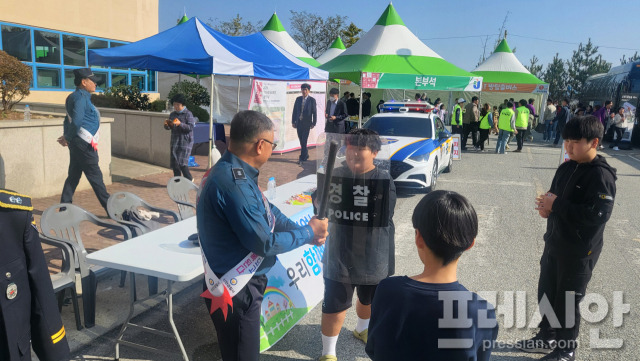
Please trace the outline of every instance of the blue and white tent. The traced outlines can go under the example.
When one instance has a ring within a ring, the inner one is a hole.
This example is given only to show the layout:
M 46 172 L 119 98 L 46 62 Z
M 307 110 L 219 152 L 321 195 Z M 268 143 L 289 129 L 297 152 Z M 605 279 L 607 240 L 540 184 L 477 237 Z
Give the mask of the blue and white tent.
M 148 38 L 116 48 L 93 50 L 89 50 L 88 59 L 90 65 L 125 67 L 171 73 L 206 75 L 225 75 L 280 80 L 328 80 L 328 72 L 314 67 L 297 58 L 270 42 L 260 33 L 239 37 L 232 37 L 213 30 L 194 17 L 185 22 Z M 210 127 L 210 150 L 213 145 L 213 127 Z M 213 122 L 213 98 L 210 111 L 211 122 Z M 214 77 L 211 76 L 211 89 L 213 89 Z
M 328 72 L 314 67 L 277 48 L 260 33 L 239 37 L 232 37 L 213 30 L 194 16 L 188 21 L 150 37 L 136 42 L 115 48 L 94 50 L 89 50 L 89 65 L 126 67 L 174 73 L 209 75 L 214 74 L 253 77 L 280 80 L 328 80 Z

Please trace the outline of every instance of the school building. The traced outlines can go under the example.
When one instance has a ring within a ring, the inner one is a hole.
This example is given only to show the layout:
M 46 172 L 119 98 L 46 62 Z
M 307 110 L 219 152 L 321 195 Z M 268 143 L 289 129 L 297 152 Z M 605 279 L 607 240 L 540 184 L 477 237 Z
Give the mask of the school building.
M 73 81 L 73 69 L 88 66 L 87 58 L 89 50 L 121 46 L 157 34 L 158 30 L 159 0 L 113 0 L 103 1 L 71 0 L 1 0 L 0 5 L 0 49 L 17 58 L 32 68 L 33 74 L 31 93 L 22 103 L 40 103 L 63 104 L 69 93 L 75 89 Z M 157 97 L 157 76 L 155 72 L 138 69 L 94 66 L 92 71 L 99 78 L 98 91 L 117 85 L 135 85 L 151 95 L 152 99 Z

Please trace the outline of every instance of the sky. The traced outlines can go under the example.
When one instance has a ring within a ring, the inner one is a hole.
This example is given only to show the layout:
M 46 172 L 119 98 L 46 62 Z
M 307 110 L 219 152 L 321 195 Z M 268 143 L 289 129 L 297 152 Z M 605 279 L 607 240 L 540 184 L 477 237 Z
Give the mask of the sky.
M 562 59 L 569 59 L 580 42 L 586 43 L 590 37 L 594 44 L 600 46 L 599 53 L 614 66 L 619 65 L 622 55 L 629 56 L 640 50 L 639 26 L 636 18 L 640 11 L 640 0 L 611 0 L 606 2 L 599 0 L 449 0 L 443 1 L 397 0 L 392 3 L 407 27 L 428 46 L 446 60 L 466 70 L 474 70 L 483 52 L 483 44 L 488 34 L 487 58 L 491 53 L 504 19 L 508 14 L 506 26 L 508 33 L 507 41 L 523 65 L 528 65 L 532 56 L 536 56 L 544 66 L 551 62 L 557 52 Z M 246 21 L 266 23 L 275 10 L 285 28 L 290 29 L 290 10 L 305 11 L 323 16 L 343 15 L 348 17 L 348 21 L 367 31 L 372 27 L 390 2 L 382 0 L 328 2 L 324 1 L 284 0 L 240 0 L 232 1 L 210 0 L 159 0 L 159 32 L 172 27 L 185 11 L 188 17 L 196 16 L 205 22 L 227 21 L 239 14 Z

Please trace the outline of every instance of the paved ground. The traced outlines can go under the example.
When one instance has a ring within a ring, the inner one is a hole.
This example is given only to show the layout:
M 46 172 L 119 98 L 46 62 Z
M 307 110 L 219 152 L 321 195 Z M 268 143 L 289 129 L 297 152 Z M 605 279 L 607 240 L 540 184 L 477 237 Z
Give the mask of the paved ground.
M 531 335 L 532 330 L 521 325 L 536 324 L 532 318 L 535 308 L 539 257 L 543 247 L 542 235 L 546 224 L 534 211 L 533 198 L 548 188 L 560 158 L 560 150 L 539 143 L 527 143 L 523 152 L 498 155 L 491 153 L 464 153 L 462 161 L 455 162 L 453 173 L 442 175 L 438 181 L 438 188 L 457 191 L 469 198 L 479 214 L 480 230 L 475 246 L 460 259 L 459 280 L 472 291 L 498 291 L 497 302 L 501 328 L 498 340 L 507 344 Z M 609 161 L 618 171 L 618 192 L 614 213 L 605 231 L 605 247 L 587 292 L 601 295 L 610 307 L 599 307 L 605 316 L 600 322 L 583 322 L 578 360 L 638 360 L 640 318 L 636 310 L 640 302 L 640 219 L 637 210 L 637 201 L 640 197 L 640 151 L 606 151 Z M 64 307 L 63 314 L 74 351 L 74 360 L 106 360 L 114 357 L 115 327 L 122 322 L 122 314 L 127 304 L 125 292 L 117 287 L 118 274 L 99 281 L 97 326 L 90 330 L 74 331 L 71 306 Z M 192 360 L 219 360 L 214 330 L 199 295 L 199 283 L 187 284 L 175 298 L 177 327 L 182 334 L 186 349 Z M 307 317 L 276 345 L 261 356 L 261 360 L 314 360 L 320 355 L 320 310 L 317 306 Z M 410 215 L 422 195 L 404 194 L 399 199 L 395 213 L 397 275 L 414 275 L 422 269 L 415 253 Z M 165 171 L 134 179 L 124 180 L 109 187 L 109 191 L 128 190 L 157 205 L 175 209 L 164 190 L 171 173 Z M 275 157 L 264 167 L 260 178 L 261 186 L 265 186 L 267 178 L 274 175 L 280 184 L 313 172 L 313 164 L 308 164 L 304 169 L 294 164 L 297 153 Z M 355 311 L 349 311 L 338 345 L 339 360 L 367 360 L 363 345 L 350 334 L 356 322 Z M 149 302 L 152 311 L 142 313 L 133 321 L 152 326 L 167 327 L 160 311 L 166 306 L 161 303 Z M 537 359 L 541 356 L 524 354 L 507 347 L 495 349 L 491 360 L 520 360 Z M 624 294 L 624 303 L 630 304 L 631 312 L 624 315 L 622 327 L 614 327 L 615 310 L 613 301 L 616 290 Z M 123 347 L 121 351 L 122 360 L 178 360 L 175 356 L 163 357 Z M 105 215 L 91 191 L 79 192 L 74 202 L 99 215 Z M 177 348 L 171 340 L 132 333 L 130 338 L 157 346 Z M 594 348 L 598 339 L 622 339 L 622 348 L 611 350 Z M 57 197 L 35 200 L 36 209 L 40 211 L 57 202 Z M 105 240 L 97 236 L 92 249 L 99 249 L 117 241 Z M 198 181 L 202 175 L 203 166 L 192 172 Z M 522 291 L 514 301 L 509 301 L 510 292 Z M 513 323 L 507 316 L 513 308 L 517 315 Z M 140 278 L 139 288 L 144 294 L 144 279 Z M 205 164 L 205 157 L 197 157 L 198 163 Z M 599 308 L 593 305 L 589 308 L 594 314 Z M 495 137 L 491 137 L 491 145 L 495 147 Z

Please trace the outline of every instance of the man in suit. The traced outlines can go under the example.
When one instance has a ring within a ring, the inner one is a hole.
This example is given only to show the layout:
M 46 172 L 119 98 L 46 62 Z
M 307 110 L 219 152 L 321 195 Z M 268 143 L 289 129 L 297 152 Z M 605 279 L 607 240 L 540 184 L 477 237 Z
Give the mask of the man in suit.
M 326 106 L 326 113 L 325 115 L 326 119 L 324 133 L 332 133 L 343 134 L 345 131 L 345 127 L 344 120 L 348 117 L 346 104 L 342 100 L 338 98 L 339 94 L 339 90 L 335 88 L 332 88 L 329 93 L 330 96 Z
M 0 303 L 0 360 L 6 361 L 31 360 L 31 346 L 41 361 L 69 361 L 70 353 L 65 330 L 61 320 L 48 269 L 32 214 L 33 208 L 29 197 L 11 191 L 0 189 L 0 265 L 0 292 L 2 299 Z
M 298 164 L 302 165 L 309 157 L 307 147 L 307 143 L 310 130 L 315 127 L 317 120 L 317 112 L 316 101 L 313 97 L 309 96 L 310 90 L 310 85 L 304 82 L 301 86 L 301 91 L 302 95 L 296 98 L 293 110 L 292 119 L 292 124 L 295 129 L 296 127 L 301 149 Z

